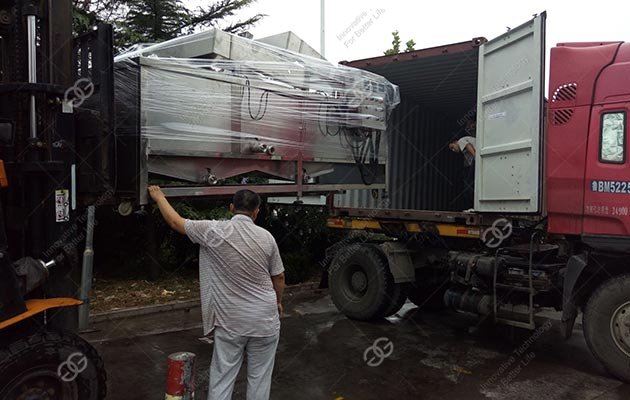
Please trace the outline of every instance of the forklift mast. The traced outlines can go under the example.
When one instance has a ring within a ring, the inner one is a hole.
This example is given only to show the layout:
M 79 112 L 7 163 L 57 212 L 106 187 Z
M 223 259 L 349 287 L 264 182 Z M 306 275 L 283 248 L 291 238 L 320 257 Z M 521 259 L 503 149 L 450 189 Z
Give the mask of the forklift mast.
M 78 254 L 85 236 L 86 204 L 105 203 L 115 190 L 111 160 L 114 155 L 113 116 L 112 31 L 109 25 L 102 24 L 82 36 L 72 37 L 72 2 L 68 0 L 5 0 L 0 3 L 0 158 L 5 164 L 9 187 L 1 192 L 2 209 L 7 238 L 5 247 L 10 261 L 29 256 L 48 260 L 63 252 L 66 265 L 59 269 L 67 273 L 54 274 L 49 282 L 47 296 L 76 296 L 78 281 Z M 77 319 L 68 315 L 60 325 L 72 328 Z

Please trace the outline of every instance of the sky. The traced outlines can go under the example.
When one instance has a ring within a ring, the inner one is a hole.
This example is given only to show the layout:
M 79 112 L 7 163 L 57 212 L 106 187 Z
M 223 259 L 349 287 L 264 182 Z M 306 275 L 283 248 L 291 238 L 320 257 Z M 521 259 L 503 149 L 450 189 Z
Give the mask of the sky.
M 480 36 L 490 39 L 504 33 L 508 27 L 515 27 L 532 18 L 533 14 L 547 10 L 547 49 L 558 42 L 630 40 L 630 2 L 601 0 L 586 6 L 578 0 L 569 1 L 565 0 L 545 1 L 534 0 L 522 1 L 433 1 L 429 2 L 394 0 L 325 0 L 325 56 L 329 61 L 354 60 L 382 55 L 384 50 L 391 47 L 391 31 L 398 30 L 403 44 L 410 39 L 415 40 L 418 49 L 465 41 Z M 320 0 L 258 0 L 255 4 L 241 11 L 236 19 L 259 13 L 268 15 L 249 31 L 257 38 L 291 30 L 317 50 L 320 50 Z M 183 0 L 188 5 L 208 4 L 202 0 Z

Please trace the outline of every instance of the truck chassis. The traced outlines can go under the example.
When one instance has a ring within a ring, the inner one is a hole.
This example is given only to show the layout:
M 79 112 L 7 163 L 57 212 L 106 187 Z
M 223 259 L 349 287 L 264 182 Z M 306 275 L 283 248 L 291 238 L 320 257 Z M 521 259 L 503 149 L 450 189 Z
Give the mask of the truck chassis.
M 548 235 L 545 230 L 545 219 L 532 217 L 507 218 L 496 216 L 489 217 L 471 213 L 391 210 L 337 209 L 337 215 L 328 219 L 329 228 L 360 232 L 360 235 L 351 235 L 328 249 L 326 256 L 328 281 L 333 302 L 342 313 L 353 319 L 370 320 L 391 316 L 399 311 L 407 298 L 421 309 L 449 309 L 476 314 L 493 322 L 526 329 L 535 329 L 539 312 L 551 309 L 562 312 L 561 328 L 565 339 L 570 337 L 579 311 L 583 312 L 583 330 L 586 341 L 594 356 L 613 376 L 630 382 L 630 274 L 624 272 L 623 266 L 626 255 L 600 251 L 587 247 L 578 240 L 570 237 Z

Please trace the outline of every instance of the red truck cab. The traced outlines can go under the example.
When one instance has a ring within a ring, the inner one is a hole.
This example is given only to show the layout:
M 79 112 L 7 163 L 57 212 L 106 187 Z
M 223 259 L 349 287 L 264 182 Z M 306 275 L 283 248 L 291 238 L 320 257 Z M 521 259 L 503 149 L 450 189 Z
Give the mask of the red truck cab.
M 630 109 L 630 43 L 616 42 L 595 42 L 591 43 L 567 43 L 559 44 L 551 50 L 548 119 L 547 135 L 545 144 L 546 162 L 545 176 L 546 206 L 550 233 L 582 236 L 583 241 L 596 248 L 622 250 L 630 245 L 630 160 L 628 156 L 627 120 Z

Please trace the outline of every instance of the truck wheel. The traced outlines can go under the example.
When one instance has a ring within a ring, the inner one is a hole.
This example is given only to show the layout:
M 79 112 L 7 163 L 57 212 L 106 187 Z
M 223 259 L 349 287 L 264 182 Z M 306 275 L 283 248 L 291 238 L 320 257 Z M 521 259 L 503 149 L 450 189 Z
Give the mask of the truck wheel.
M 398 283 L 400 284 L 393 284 L 393 290 L 390 298 L 390 302 L 389 306 L 385 311 L 383 315 L 384 317 L 388 317 L 398 312 L 403 306 L 407 299 L 407 290 L 404 284 Z
M 7 346 L 0 348 L 0 399 L 12 400 L 21 399 L 65 400 L 103 400 L 106 394 L 106 375 L 102 359 L 90 344 L 75 334 L 61 331 L 43 331 L 14 341 Z
M 329 270 L 329 282 L 331 297 L 337 309 L 350 318 L 361 320 L 367 320 L 381 318 L 390 310 L 394 286 L 393 277 L 389 271 L 385 257 L 375 248 L 365 245 L 351 245 L 340 250 L 335 257 Z
M 599 286 L 589 299 L 584 312 L 583 326 L 586 342 L 597 360 L 614 376 L 630 383 L 630 275 L 626 274 L 612 278 Z

